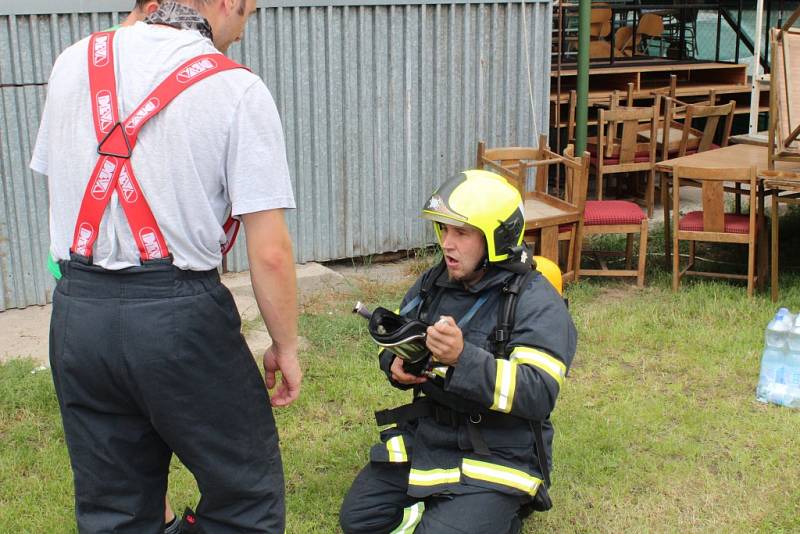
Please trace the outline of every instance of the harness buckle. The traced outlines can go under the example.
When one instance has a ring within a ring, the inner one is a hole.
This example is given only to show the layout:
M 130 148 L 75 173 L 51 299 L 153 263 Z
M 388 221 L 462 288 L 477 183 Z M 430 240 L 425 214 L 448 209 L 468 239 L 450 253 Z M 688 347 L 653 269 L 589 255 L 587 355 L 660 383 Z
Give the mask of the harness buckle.
M 111 130 L 99 144 L 97 151 L 99 155 L 127 159 L 131 158 L 132 150 L 130 141 L 121 122 L 117 122 Z

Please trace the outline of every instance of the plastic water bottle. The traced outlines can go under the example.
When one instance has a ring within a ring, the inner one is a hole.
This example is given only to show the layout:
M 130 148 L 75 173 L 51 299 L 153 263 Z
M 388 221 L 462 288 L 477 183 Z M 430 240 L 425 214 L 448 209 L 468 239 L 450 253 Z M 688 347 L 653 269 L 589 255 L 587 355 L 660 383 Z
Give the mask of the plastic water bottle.
M 762 356 L 760 377 L 755 397 L 761 402 L 771 402 L 776 404 L 787 405 L 791 401 L 786 373 L 787 369 L 787 361 L 789 332 L 793 330 L 793 317 L 787 308 L 780 308 L 773 319 L 768 324 L 765 334 L 765 348 Z
M 788 332 L 792 329 L 793 323 L 793 319 L 792 315 L 787 308 L 779 308 L 775 316 L 768 324 L 765 334 L 765 345 L 780 350 L 784 350 L 788 340 Z
M 788 391 L 787 405 L 793 407 L 800 408 L 800 313 L 796 318 L 794 324 L 787 337 L 787 344 L 788 350 L 785 369 L 785 377 L 787 381 Z

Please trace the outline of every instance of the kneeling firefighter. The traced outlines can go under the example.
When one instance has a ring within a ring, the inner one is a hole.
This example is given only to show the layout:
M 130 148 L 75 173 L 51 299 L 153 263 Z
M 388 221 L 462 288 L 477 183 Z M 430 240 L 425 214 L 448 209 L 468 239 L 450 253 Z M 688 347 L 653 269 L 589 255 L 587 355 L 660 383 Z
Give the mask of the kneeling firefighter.
M 524 222 L 521 197 L 516 189 L 499 175 L 481 170 L 469 170 L 444 183 L 426 202 L 422 217 L 432 220 L 444 259 L 420 277 L 404 297 L 398 317 L 385 312 L 372 318 L 369 329 L 381 346 L 380 366 L 394 387 L 414 390 L 412 403 L 376 413 L 378 424 L 384 427 L 380 443 L 371 448 L 370 461 L 358 474 L 341 506 L 340 522 L 345 534 L 408 532 L 423 534 L 520 532 L 521 520 L 532 510 L 547 510 L 551 506 L 548 494 L 553 429 L 549 417 L 576 350 L 576 330 L 562 298 L 549 281 L 532 268 L 530 251 L 523 242 Z

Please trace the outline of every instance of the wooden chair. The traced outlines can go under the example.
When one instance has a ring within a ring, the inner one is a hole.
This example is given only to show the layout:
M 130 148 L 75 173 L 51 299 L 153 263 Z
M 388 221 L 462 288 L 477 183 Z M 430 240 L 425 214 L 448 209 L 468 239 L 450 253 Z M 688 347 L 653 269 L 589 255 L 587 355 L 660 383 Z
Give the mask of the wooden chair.
M 675 167 L 673 173 L 672 210 L 676 215 L 673 220 L 673 292 L 678 290 L 681 279 L 685 274 L 747 280 L 747 296 L 752 298 L 757 277 L 755 270 L 755 263 L 757 232 L 757 203 L 751 202 L 749 215 L 725 213 L 724 206 L 724 185 L 726 181 L 749 185 L 751 191 L 755 191 L 757 176 L 755 167 L 747 168 L 705 168 Z M 691 270 L 695 263 L 696 241 L 720 243 L 740 243 L 748 246 L 747 274 L 745 275 Z M 680 194 L 681 180 L 691 180 L 702 184 L 702 211 L 692 211 L 680 217 Z M 679 241 L 690 241 L 688 264 L 681 271 L 680 266 Z
M 608 4 L 603 4 L 597 3 L 590 9 L 590 38 L 593 40 L 606 38 L 610 33 L 611 29 L 612 11 Z
M 522 163 L 527 161 L 538 162 L 545 160 L 545 156 L 547 149 L 547 138 L 543 133 L 539 138 L 539 147 L 500 147 L 487 149 L 483 141 L 479 141 L 477 151 L 477 168 L 484 168 L 488 166 L 494 168 L 498 165 L 509 171 L 509 174 L 504 175 L 520 192 L 523 197 L 527 189 L 527 184 L 523 181 L 528 178 Z M 547 165 L 537 167 L 533 190 L 547 192 Z
M 577 92 L 574 90 L 570 90 L 568 98 L 567 142 L 567 144 L 574 144 L 575 138 L 576 115 L 577 99 Z M 610 110 L 618 109 L 623 101 L 620 90 L 615 90 L 610 93 L 608 102 L 599 101 L 592 104 L 598 108 L 602 107 Z M 634 83 L 628 83 L 625 99 L 625 105 L 632 108 L 634 101 Z M 586 141 L 591 145 L 597 142 L 597 137 L 589 137 Z M 613 137 L 616 137 L 616 133 L 614 133 Z
M 768 136 L 768 168 L 775 169 L 774 161 L 800 161 L 800 65 L 794 59 L 800 57 L 800 29 L 792 27 L 800 16 L 800 8 L 797 8 L 780 29 L 772 29 L 770 33 L 771 57 L 769 119 Z
M 635 31 L 636 38 L 640 43 L 640 49 L 643 54 L 649 55 L 649 47 L 652 41 L 658 42 L 659 48 L 659 56 L 663 55 L 666 42 L 664 36 L 664 26 L 662 17 L 653 13 L 644 13 L 641 17 Z
M 555 261 L 562 269 L 564 282 L 577 279 L 576 258 L 582 243 L 581 223 L 586 192 L 586 178 L 588 171 L 588 154 L 580 159 L 572 157 L 571 146 L 568 158 L 552 152 L 547 145 L 545 136 L 540 136 L 539 147 L 502 147 L 487 149 L 481 141 L 478 147 L 478 167 L 496 172 L 507 178 L 509 182 L 522 185 L 521 191 L 525 208 L 526 239 L 533 245 L 537 253 Z M 548 177 L 552 169 L 564 177 L 564 192 L 559 196 L 548 192 Z M 536 172 L 531 189 L 526 188 L 528 171 L 532 167 Z M 558 250 L 560 243 L 565 250 L 561 255 Z
M 593 255 L 601 268 L 579 268 L 579 275 L 584 276 L 623 277 L 636 277 L 637 287 L 643 287 L 645 279 L 646 260 L 648 236 L 648 219 L 640 206 L 633 202 L 621 200 L 586 200 L 585 205 L 583 223 L 583 238 L 594 235 L 617 234 L 626 234 L 626 247 L 624 253 L 625 269 L 609 269 L 605 257 L 620 254 L 612 251 L 596 250 L 582 251 L 582 254 L 588 254 Z M 637 265 L 633 268 L 633 239 L 638 233 L 639 239 L 639 247 Z
M 644 203 L 647 208 L 648 217 L 652 217 L 654 201 L 654 181 L 657 139 L 656 130 L 658 124 L 657 106 L 641 108 L 621 108 L 609 110 L 599 109 L 596 143 L 587 142 L 591 156 L 591 165 L 597 180 L 597 200 L 603 200 L 604 176 L 626 173 L 646 173 Z M 645 127 L 649 132 L 648 140 L 640 140 L 638 134 Z
M 719 105 L 714 105 L 715 95 L 713 91 L 709 94 L 709 102 L 701 102 L 688 104 L 669 97 L 665 97 L 665 107 L 664 124 L 670 127 L 663 126 L 660 128 L 662 152 L 661 156 L 664 160 L 722 147 L 727 146 L 729 141 L 732 124 L 735 112 L 735 101 L 731 100 L 727 104 Z M 702 129 L 697 127 L 697 120 L 705 119 Z M 720 123 L 723 127 L 719 133 Z M 719 142 L 715 143 L 718 138 Z
M 707 103 L 686 104 L 666 96 L 665 117 L 664 124 L 668 124 L 669 128 L 661 126 L 661 134 L 662 160 L 674 158 L 728 146 L 731 129 L 735 111 L 735 100 L 723 105 L 712 105 L 708 103 L 715 100 L 712 92 Z M 660 191 L 665 220 L 669 221 L 670 202 L 668 188 L 663 186 L 665 180 L 662 176 Z M 750 192 L 741 190 L 742 183 L 734 183 L 735 212 L 741 214 L 741 196 Z M 670 260 L 671 244 L 668 239 L 665 243 L 665 257 L 668 265 Z M 703 129 L 694 128 L 696 119 L 706 119 Z M 716 136 L 719 140 L 719 144 L 714 143 Z M 682 116 L 682 121 L 674 119 Z M 721 133 L 718 129 L 722 123 Z
M 632 26 L 622 26 L 615 31 L 614 36 L 614 47 L 622 56 L 627 57 L 633 56 L 641 41 L 640 37 L 636 35 Z

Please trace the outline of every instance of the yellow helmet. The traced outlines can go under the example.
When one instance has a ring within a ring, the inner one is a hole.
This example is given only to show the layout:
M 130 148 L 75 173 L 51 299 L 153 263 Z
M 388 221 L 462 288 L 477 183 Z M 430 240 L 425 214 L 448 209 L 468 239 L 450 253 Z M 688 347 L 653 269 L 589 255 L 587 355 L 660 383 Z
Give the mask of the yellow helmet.
M 442 242 L 439 223 L 460 226 L 468 225 L 476 228 L 482 232 L 486 240 L 488 261 L 492 263 L 499 262 L 509 259 L 511 249 L 518 246 L 522 243 L 524 231 L 524 215 L 522 199 L 518 190 L 500 175 L 484 170 L 467 170 L 450 179 L 439 187 L 427 201 L 422 212 L 422 217 L 434 221 L 434 227 L 440 246 Z
M 557 264 L 548 258 L 541 256 L 534 256 L 535 268 L 538 271 L 547 279 L 560 295 L 562 294 L 562 274 Z

